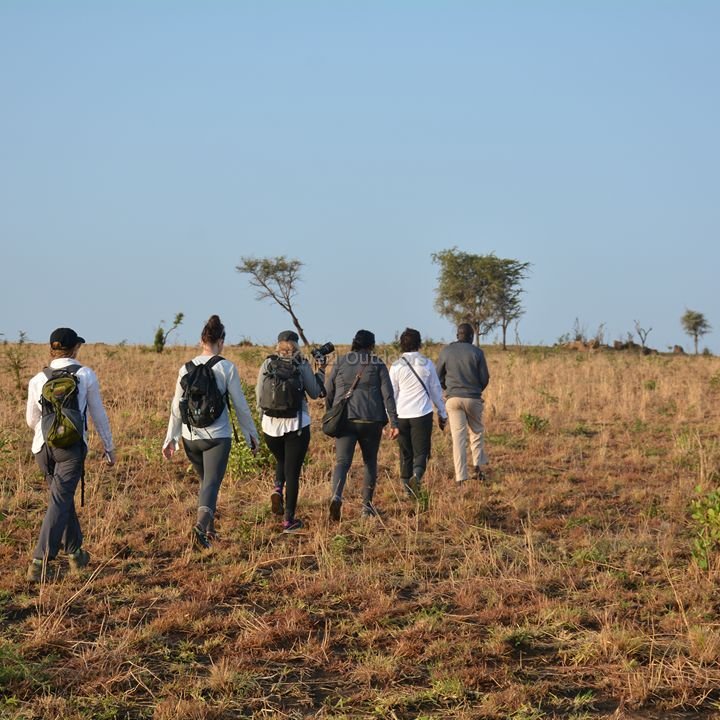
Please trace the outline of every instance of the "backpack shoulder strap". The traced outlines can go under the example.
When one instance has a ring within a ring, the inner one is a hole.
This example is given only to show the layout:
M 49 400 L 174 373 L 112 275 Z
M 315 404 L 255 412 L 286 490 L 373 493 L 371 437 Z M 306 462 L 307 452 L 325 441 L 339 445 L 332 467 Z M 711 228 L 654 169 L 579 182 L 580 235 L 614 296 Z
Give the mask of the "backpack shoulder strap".
M 77 364 L 74 364 L 60 368 L 53 368 L 49 366 L 44 368 L 42 372 L 43 372 L 48 380 L 52 379 L 54 374 L 57 372 L 61 372 L 70 374 L 74 376 L 78 373 L 77 372 L 84 366 Z
M 216 364 L 225 358 L 219 355 L 214 355 L 205 363 L 206 367 L 211 368 Z

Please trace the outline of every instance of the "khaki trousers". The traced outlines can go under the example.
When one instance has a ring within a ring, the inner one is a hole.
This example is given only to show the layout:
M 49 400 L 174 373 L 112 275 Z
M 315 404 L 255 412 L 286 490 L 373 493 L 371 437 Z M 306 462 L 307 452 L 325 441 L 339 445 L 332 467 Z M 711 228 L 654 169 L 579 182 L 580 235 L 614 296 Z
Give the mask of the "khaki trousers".
M 484 448 L 484 428 L 482 420 L 484 404 L 482 399 L 476 398 L 451 397 L 446 401 L 446 405 L 453 444 L 453 451 L 455 478 L 456 482 L 465 482 L 468 478 L 467 454 L 468 434 L 470 441 L 470 446 L 473 463 L 477 468 L 488 464 L 488 460 Z

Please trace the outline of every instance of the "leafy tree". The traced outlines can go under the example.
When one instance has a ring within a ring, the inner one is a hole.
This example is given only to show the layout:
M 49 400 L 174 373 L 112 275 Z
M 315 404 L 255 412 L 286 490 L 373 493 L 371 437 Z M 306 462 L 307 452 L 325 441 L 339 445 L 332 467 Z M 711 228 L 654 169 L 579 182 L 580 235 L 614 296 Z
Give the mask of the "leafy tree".
M 686 334 L 693 338 L 695 350 L 695 354 L 698 354 L 698 342 L 699 338 L 708 333 L 711 329 L 711 325 L 702 313 L 691 310 L 686 310 L 681 319 L 681 322 Z
M 154 339 L 154 348 L 157 353 L 162 353 L 163 351 L 170 333 L 182 324 L 184 317 L 184 313 L 177 313 L 171 327 L 166 331 L 164 330 L 163 325 L 164 321 L 161 322 L 156 331 Z
M 256 299 L 261 300 L 269 298 L 274 301 L 290 315 L 299 336 L 305 345 L 309 345 L 292 304 L 293 299 L 297 293 L 297 285 L 300 281 L 300 270 L 303 264 L 300 260 L 279 256 L 272 258 L 264 258 L 242 257 L 240 265 L 236 266 L 237 271 L 250 276 L 250 284 L 258 289 Z
M 521 302 L 521 295 L 523 291 L 519 284 L 527 277 L 530 264 L 511 259 L 497 259 L 497 281 L 492 287 L 491 300 L 495 307 L 497 322 L 502 331 L 502 343 L 503 349 L 507 349 L 506 341 L 508 328 L 512 322 L 518 320 L 524 312 Z
M 480 255 L 467 253 L 451 248 L 431 255 L 433 262 L 441 266 L 436 291 L 435 307 L 439 314 L 447 318 L 456 325 L 466 321 L 471 324 L 475 332 L 476 343 L 494 327 L 500 326 L 503 334 L 503 347 L 506 348 L 507 327 L 522 315 L 523 309 L 520 300 L 522 289 L 519 284 L 527 275 L 529 263 L 522 263 L 516 260 L 498 258 L 494 254 Z

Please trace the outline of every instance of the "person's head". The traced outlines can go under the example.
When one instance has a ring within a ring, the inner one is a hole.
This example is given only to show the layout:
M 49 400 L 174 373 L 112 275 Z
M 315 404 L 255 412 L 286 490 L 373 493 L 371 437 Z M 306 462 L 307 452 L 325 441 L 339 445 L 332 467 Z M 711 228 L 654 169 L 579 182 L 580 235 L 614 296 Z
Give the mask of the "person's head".
M 371 331 L 360 329 L 355 335 L 352 341 L 351 351 L 355 352 L 362 351 L 372 351 L 375 346 L 375 336 Z
M 419 350 L 421 346 L 421 336 L 418 330 L 411 328 L 406 328 L 400 336 L 400 347 L 403 352 L 414 352 Z
M 457 340 L 461 342 L 465 342 L 472 343 L 474 336 L 474 331 L 472 327 L 469 323 L 461 323 L 457 328 Z
M 79 336 L 73 329 L 61 327 L 54 330 L 49 337 L 51 358 L 75 357 L 81 345 L 85 343 L 85 339 Z
M 298 353 L 299 353 L 299 338 L 298 334 L 291 330 L 287 330 L 279 333 L 277 338 L 276 351 L 278 355 L 285 357 L 292 357 Z
M 218 315 L 211 315 L 205 325 L 201 334 L 201 343 L 208 348 L 212 347 L 224 342 L 225 338 L 225 328 Z

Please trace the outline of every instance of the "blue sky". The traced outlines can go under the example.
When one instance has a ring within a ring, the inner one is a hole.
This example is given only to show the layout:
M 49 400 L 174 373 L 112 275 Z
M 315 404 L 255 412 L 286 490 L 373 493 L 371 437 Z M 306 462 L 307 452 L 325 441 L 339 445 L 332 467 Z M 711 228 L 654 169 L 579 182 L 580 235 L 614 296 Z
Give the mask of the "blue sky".
M 409 325 L 434 339 L 453 339 L 453 327 L 432 309 L 438 270 L 430 254 L 451 247 L 531 262 L 533 275 L 525 282 L 525 313 L 516 330 L 522 343 L 553 343 L 578 321 L 590 336 L 604 323 L 606 341 L 625 337 L 637 321 L 651 331 L 647 344 L 662 350 L 675 343 L 692 347 L 679 322 L 686 308 L 703 312 L 714 328 L 700 343 L 720 353 L 717 291 L 719 250 L 720 3 L 696 1 L 476 2 L 308 2 L 152 1 L 96 2 L 1 0 L 0 5 L 0 231 L 3 249 L 0 331 L 13 340 L 21 329 L 34 341 L 45 342 L 53 326 L 72 325 L 90 341 L 150 343 L 158 323 L 184 311 L 186 319 L 174 339 L 192 345 L 210 313 L 220 313 L 231 339 L 268 343 L 290 322 L 279 307 L 254 300 L 254 291 L 235 268 L 243 255 L 294 257 L 305 263 L 296 308 L 311 341 L 345 343 L 363 326 L 383 341 Z

